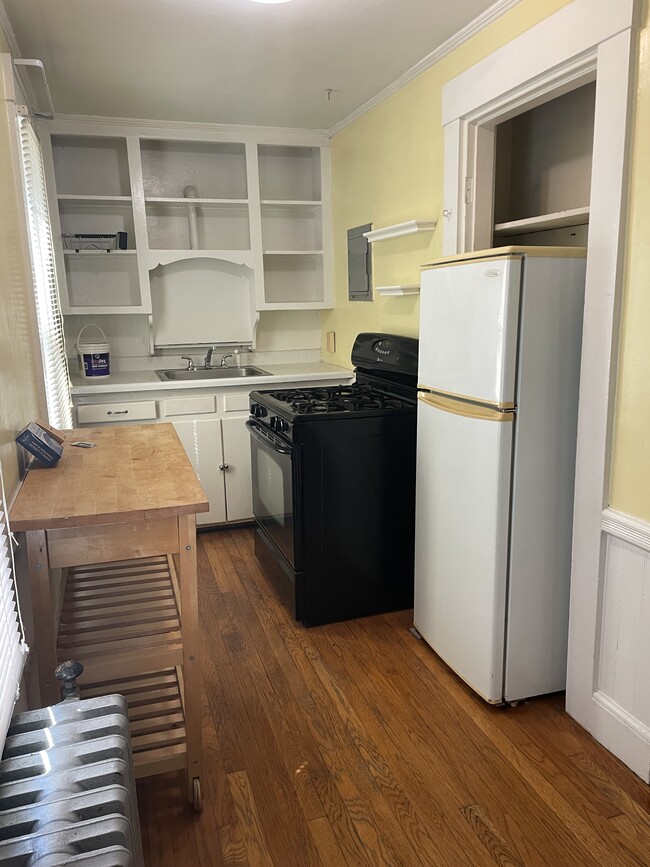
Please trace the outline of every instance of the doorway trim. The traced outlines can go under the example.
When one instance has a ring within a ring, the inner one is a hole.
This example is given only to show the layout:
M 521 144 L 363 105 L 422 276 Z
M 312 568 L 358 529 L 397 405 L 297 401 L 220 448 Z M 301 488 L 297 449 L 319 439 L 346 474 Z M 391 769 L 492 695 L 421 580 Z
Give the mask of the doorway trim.
M 633 707 L 622 707 L 604 688 L 603 672 L 616 663 L 604 657 L 604 642 L 607 537 L 604 513 L 608 500 L 620 304 L 624 260 L 629 146 L 631 124 L 638 3 L 633 0 L 575 0 L 447 83 L 443 89 L 443 124 L 445 132 L 443 250 L 445 255 L 492 247 L 495 125 L 595 79 L 596 94 L 587 268 L 578 425 L 566 708 L 570 714 L 648 782 L 650 771 L 650 739 L 647 721 L 635 719 Z

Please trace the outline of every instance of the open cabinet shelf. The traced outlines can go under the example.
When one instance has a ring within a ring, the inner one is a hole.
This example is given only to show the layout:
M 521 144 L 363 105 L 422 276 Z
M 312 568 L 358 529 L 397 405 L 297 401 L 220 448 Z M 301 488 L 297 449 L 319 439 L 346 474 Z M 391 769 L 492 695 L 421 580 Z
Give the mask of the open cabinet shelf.
M 495 236 L 511 236 L 589 224 L 589 207 L 581 207 L 538 216 L 495 224 L 494 229 Z
M 585 246 L 588 239 L 589 205 L 595 108 L 595 81 L 558 96 L 496 126 L 494 173 L 494 222 L 492 233 L 494 244 L 509 244 L 565 246 Z

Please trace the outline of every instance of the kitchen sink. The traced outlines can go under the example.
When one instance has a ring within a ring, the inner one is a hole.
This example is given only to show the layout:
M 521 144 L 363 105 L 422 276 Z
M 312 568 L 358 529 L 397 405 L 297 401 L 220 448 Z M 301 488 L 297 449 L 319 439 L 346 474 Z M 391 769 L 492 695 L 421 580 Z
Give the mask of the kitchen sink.
M 249 377 L 256 376 L 266 376 L 271 375 L 266 371 L 256 367 L 220 367 L 211 369 L 199 368 L 192 370 L 183 369 L 161 370 L 155 371 L 159 378 L 164 381 L 185 381 L 214 380 Z

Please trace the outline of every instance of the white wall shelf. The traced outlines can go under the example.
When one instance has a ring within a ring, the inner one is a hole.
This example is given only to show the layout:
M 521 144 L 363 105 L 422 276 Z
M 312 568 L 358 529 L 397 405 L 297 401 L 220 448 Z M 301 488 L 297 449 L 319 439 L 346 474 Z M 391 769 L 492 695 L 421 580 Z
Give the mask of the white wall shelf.
M 437 224 L 437 220 L 413 220 L 389 226 L 364 233 L 364 237 L 371 243 L 382 241 L 411 234 L 435 230 Z
M 321 256 L 324 252 L 321 250 L 264 250 L 264 255 L 275 256 Z
M 405 284 L 403 285 L 379 286 L 375 287 L 375 292 L 382 296 L 399 296 L 420 294 L 420 284 Z
M 136 255 L 137 253 L 136 249 L 128 250 L 113 250 L 109 251 L 105 250 L 67 250 L 67 249 L 62 251 L 64 256 L 104 256 L 109 255 L 112 257 L 118 257 L 127 255 Z
M 297 208 L 318 210 L 323 203 L 319 200 L 293 200 L 271 199 L 261 200 L 261 205 L 279 208 Z
M 164 204 L 195 205 L 220 205 L 227 206 L 248 205 L 248 199 L 215 198 L 181 197 L 145 197 L 145 203 Z
M 589 207 L 580 207 L 523 219 L 499 223 L 494 225 L 494 236 L 509 236 L 588 224 L 589 220 Z
M 57 198 L 59 202 L 80 203 L 92 205 L 94 203 L 100 206 L 107 203 L 129 203 L 133 200 L 131 196 L 111 196 L 89 195 L 59 194 Z

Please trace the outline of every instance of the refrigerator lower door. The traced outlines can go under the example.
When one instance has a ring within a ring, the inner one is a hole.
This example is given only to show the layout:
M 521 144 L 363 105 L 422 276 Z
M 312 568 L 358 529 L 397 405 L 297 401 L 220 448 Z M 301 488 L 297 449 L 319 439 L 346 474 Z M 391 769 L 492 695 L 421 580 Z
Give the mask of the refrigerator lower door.
M 418 430 L 416 496 L 416 549 L 414 623 L 421 635 L 439 656 L 478 693 L 489 702 L 497 703 L 503 700 L 504 643 L 506 605 L 511 472 L 514 420 L 514 414 L 421 392 L 418 396 Z

